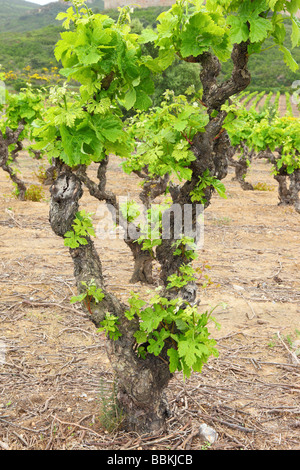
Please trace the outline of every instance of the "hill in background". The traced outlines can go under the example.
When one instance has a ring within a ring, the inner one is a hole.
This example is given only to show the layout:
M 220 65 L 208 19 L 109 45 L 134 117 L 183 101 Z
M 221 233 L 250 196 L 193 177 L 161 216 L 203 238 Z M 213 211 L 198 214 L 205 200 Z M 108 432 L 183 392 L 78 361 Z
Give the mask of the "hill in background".
M 37 9 L 37 5 L 33 3 L 22 0 L 0 0 L 0 31 L 2 32 L 7 30 L 10 26 L 10 24 L 16 24 L 21 16 L 26 16 L 31 12 Z
M 34 3 L 28 2 L 24 0 L 0 0 L 0 32 L 24 32 L 42 28 L 53 24 L 57 24 L 56 17 L 59 12 L 67 10 L 70 6 L 70 4 L 62 2 L 53 2 L 44 6 L 40 6 Z M 89 5 L 96 13 L 103 10 L 104 6 L 104 0 L 95 0 Z

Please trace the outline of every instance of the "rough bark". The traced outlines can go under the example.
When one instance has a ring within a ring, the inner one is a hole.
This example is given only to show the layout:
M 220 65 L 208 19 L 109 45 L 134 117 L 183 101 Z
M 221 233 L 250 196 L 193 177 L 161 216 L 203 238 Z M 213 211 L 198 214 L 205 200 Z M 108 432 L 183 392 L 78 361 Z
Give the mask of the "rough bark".
M 300 169 L 296 169 L 292 174 L 287 173 L 287 168 L 284 164 L 274 175 L 274 179 L 278 182 L 278 193 L 279 201 L 278 205 L 284 205 L 293 206 L 298 213 L 300 213 L 300 200 L 299 196 L 300 190 Z M 281 148 L 276 149 L 276 154 L 269 149 L 258 153 L 257 158 L 264 158 L 268 159 L 271 164 L 277 169 L 277 162 L 281 157 Z
M 246 143 L 242 142 L 241 146 L 243 150 L 243 155 L 239 156 L 238 160 L 235 160 L 233 157 L 229 158 L 230 165 L 234 167 L 235 171 L 235 180 L 238 181 L 243 190 L 254 190 L 253 185 L 245 180 L 248 171 L 249 165 L 252 161 L 255 152 L 247 147 Z M 241 149 L 237 149 L 238 151 Z
M 299 214 L 300 212 L 300 200 L 299 196 L 300 192 L 300 169 L 296 169 L 290 176 L 290 188 L 291 198 L 293 202 L 293 205 L 295 209 Z
M 300 213 L 300 201 L 299 197 L 300 187 L 300 170 L 296 170 L 291 174 L 280 174 L 274 175 L 275 180 L 279 183 L 278 189 L 279 201 L 279 205 L 287 205 L 294 206 L 295 210 Z
M 17 130 L 14 131 L 7 127 L 5 133 L 5 137 L 0 130 L 0 166 L 4 171 L 8 173 L 12 181 L 16 184 L 18 193 L 17 197 L 21 200 L 25 200 L 26 186 L 24 182 L 18 177 L 15 171 L 11 168 L 11 164 L 15 161 L 19 153 L 23 147 L 22 143 L 19 139 L 21 134 L 24 129 L 24 124 L 20 123 Z M 11 153 L 9 151 L 9 146 L 15 143 L 15 147 Z
M 152 355 L 148 356 L 145 360 L 138 357 L 136 353 L 136 342 L 133 334 L 138 328 L 138 317 L 129 322 L 124 313 L 128 309 L 115 296 L 107 291 L 104 282 L 100 258 L 91 239 L 87 237 L 88 245 L 82 245 L 74 249 L 70 248 L 70 252 L 74 265 L 74 273 L 79 293 L 83 291 L 82 281 L 88 282 L 93 279 L 98 287 L 102 289 L 105 298 L 98 304 L 91 302 L 90 306 L 89 317 L 98 328 L 108 312 L 119 318 L 118 328 L 121 334 L 120 338 L 115 341 L 108 338 L 107 343 L 107 352 L 116 376 L 117 400 L 124 414 L 123 426 L 128 430 L 140 433 L 154 433 L 165 429 L 168 412 L 168 406 L 163 392 L 172 376 L 169 369 L 167 357 L 164 350 L 159 358 Z M 79 209 L 79 201 L 82 195 L 82 188 L 80 179 L 74 174 L 68 172 L 60 175 L 57 180 L 51 187 L 50 223 L 53 230 L 58 236 L 63 237 L 66 232 L 71 229 L 76 213 Z
M 52 161 L 51 166 L 46 169 L 45 171 L 46 177 L 43 183 L 43 184 L 48 186 L 52 185 L 55 181 L 57 176 L 58 176 L 55 159 L 52 159 Z
M 118 341 L 109 341 L 108 346 L 108 355 L 117 378 L 118 382 L 118 401 L 125 414 L 125 420 L 124 424 L 127 429 L 143 434 L 148 433 L 153 433 L 166 430 L 166 419 L 169 415 L 168 404 L 164 394 L 167 385 L 172 376 L 169 371 L 168 358 L 156 357 L 152 355 L 148 355 L 146 359 L 139 359 L 134 350 L 135 343 L 125 330 L 124 333 Z
M 218 58 L 209 52 L 204 53 L 196 57 L 191 56 L 184 59 L 186 62 L 199 63 L 202 65 L 202 70 L 200 76 L 203 88 L 203 94 L 202 101 L 207 106 L 209 115 L 214 110 L 220 111 L 222 105 L 232 96 L 244 90 L 250 83 L 251 79 L 251 75 L 248 69 L 248 62 L 249 58 L 248 53 L 248 49 L 249 41 L 238 44 L 235 44 L 232 51 L 231 58 L 233 65 L 233 70 L 230 78 L 220 84 L 217 83 L 217 79 L 221 71 L 221 64 Z
M 159 176 L 155 176 L 151 177 L 149 174 L 147 166 L 141 171 L 134 171 L 134 173 L 142 179 L 144 179 L 143 188 L 139 195 L 140 199 L 147 209 L 150 209 L 151 205 L 156 198 L 161 195 L 164 194 L 167 188 L 170 178 L 169 174 L 164 175 L 163 177 Z

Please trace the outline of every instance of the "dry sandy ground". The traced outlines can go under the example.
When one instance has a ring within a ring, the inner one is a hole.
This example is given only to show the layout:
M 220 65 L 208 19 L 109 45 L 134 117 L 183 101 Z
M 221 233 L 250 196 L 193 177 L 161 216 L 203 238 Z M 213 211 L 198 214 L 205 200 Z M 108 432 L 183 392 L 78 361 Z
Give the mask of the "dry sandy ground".
M 217 306 L 214 315 L 222 329 L 218 330 L 211 325 L 212 336 L 218 340 L 219 358 L 212 358 L 200 374 L 196 374 L 184 383 L 181 374 L 176 374 L 167 391 L 172 413 L 166 434 L 149 437 L 125 433 L 120 429 L 112 430 L 106 423 L 111 423 L 109 399 L 114 378 L 105 354 L 105 337 L 97 332 L 79 307 L 69 305 L 70 297 L 76 293 L 71 259 L 61 240 L 53 234 L 48 222 L 49 187 L 45 188 L 45 202 L 20 202 L 11 196 L 12 185 L 0 170 L 0 337 L 2 352 L 0 359 L 0 449 L 190 449 L 201 450 L 203 446 L 197 433 L 201 422 L 211 426 L 218 432 L 218 440 L 207 449 L 300 449 L 300 356 L 296 356 L 300 338 L 300 284 L 299 215 L 291 208 L 277 206 L 277 184 L 270 174 L 270 167 L 262 161 L 253 164 L 248 179 L 251 183 L 266 182 L 269 190 L 244 192 L 233 179 L 231 170 L 225 181 L 229 198 L 225 201 L 216 195 L 205 215 L 205 239 L 196 264 L 200 267 L 206 261 L 212 268 L 206 272 L 212 283 L 205 289 L 201 288 L 203 278 L 199 280 L 200 308 L 204 310 Z M 133 264 L 129 251 L 122 240 L 96 240 L 108 288 L 125 301 L 131 290 L 147 293 L 148 287 L 129 284 Z M 109 185 L 120 195 L 136 198 L 139 191 L 136 179 L 123 175 L 114 159 L 111 165 Z M 28 182 L 37 182 L 33 174 L 35 162 L 23 154 L 19 161 L 23 175 Z M 98 204 L 85 194 L 81 208 L 97 214 Z M 94 215 L 95 224 L 99 224 L 99 216 Z

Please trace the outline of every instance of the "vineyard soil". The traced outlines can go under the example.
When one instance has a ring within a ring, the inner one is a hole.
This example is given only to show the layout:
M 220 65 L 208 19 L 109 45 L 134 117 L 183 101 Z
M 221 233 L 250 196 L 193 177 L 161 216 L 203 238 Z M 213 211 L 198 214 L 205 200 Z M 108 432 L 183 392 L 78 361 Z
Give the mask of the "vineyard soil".
M 76 294 L 72 263 L 67 250 L 53 233 L 48 221 L 49 187 L 45 187 L 46 200 L 41 202 L 19 201 L 11 197 L 12 185 L 0 169 L 0 267 L 0 449 L 189 449 L 199 450 L 204 447 L 197 432 L 201 422 L 211 426 L 218 432 L 218 440 L 207 449 L 300 449 L 300 357 L 297 352 L 300 348 L 300 284 L 299 215 L 291 208 L 277 205 L 277 185 L 266 162 L 258 161 L 249 172 L 248 181 L 253 184 L 266 183 L 265 191 L 243 191 L 233 177 L 232 168 L 225 181 L 229 198 L 225 201 L 215 195 L 205 215 L 205 239 L 196 264 L 200 268 L 205 261 L 212 267 L 203 273 L 209 276 L 211 284 L 202 290 L 203 275 L 199 280 L 200 306 L 204 311 L 217 305 L 214 315 L 221 328 L 217 331 L 212 322 L 211 333 L 218 340 L 219 358 L 212 358 L 200 374 L 195 374 L 184 383 L 179 373 L 175 375 L 167 391 L 172 415 L 168 420 L 168 433 L 149 437 L 103 428 L 104 421 L 108 416 L 113 377 L 105 352 L 105 337 L 96 330 L 80 308 L 69 303 L 70 297 Z M 122 240 L 96 240 L 107 284 L 110 290 L 125 301 L 131 290 L 147 295 L 148 286 L 130 285 L 133 265 L 129 250 Z M 137 199 L 139 191 L 138 180 L 121 172 L 116 159 L 111 159 L 108 185 L 119 195 Z M 23 153 L 19 164 L 26 181 L 35 184 L 34 162 Z M 95 213 L 94 220 L 96 227 L 100 220 L 97 203 L 85 193 L 82 208 Z

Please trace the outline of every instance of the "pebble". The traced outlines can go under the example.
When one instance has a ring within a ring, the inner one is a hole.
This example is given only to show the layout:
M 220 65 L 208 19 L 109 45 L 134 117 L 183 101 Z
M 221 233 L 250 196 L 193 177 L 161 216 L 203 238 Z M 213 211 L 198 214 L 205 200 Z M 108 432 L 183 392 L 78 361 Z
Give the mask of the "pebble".
M 199 430 L 199 435 L 203 443 L 207 443 L 212 444 L 218 439 L 218 434 L 214 429 L 207 425 L 207 424 L 204 423 L 200 425 Z
M 243 291 L 246 290 L 242 287 L 238 285 L 233 284 L 233 288 L 237 291 Z

